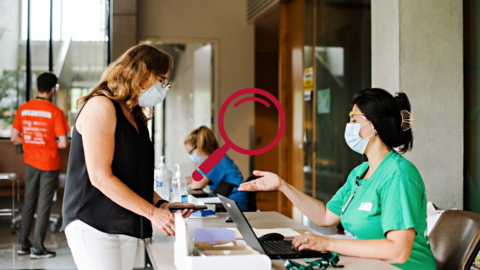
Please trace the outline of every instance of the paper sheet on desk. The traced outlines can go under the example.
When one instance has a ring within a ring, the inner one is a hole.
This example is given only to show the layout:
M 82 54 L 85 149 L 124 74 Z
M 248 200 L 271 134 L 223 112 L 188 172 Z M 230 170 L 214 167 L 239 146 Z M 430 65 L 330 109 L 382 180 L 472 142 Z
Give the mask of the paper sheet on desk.
M 269 233 L 277 233 L 281 234 L 286 238 L 292 238 L 296 236 L 301 235 L 300 233 L 290 228 L 281 228 L 263 229 L 259 229 L 253 228 L 253 230 L 258 238 Z M 243 239 L 243 237 L 239 231 L 240 230 L 236 229 L 235 235 L 237 239 Z
M 219 218 L 221 217 L 215 214 L 214 215 L 204 216 L 192 216 L 192 215 L 187 218 L 191 219 L 212 219 Z
M 220 199 L 217 197 L 210 197 L 200 198 L 196 198 L 192 196 L 190 202 L 197 204 L 207 204 L 212 203 L 210 204 L 217 203 L 221 203 Z M 189 198 L 190 200 L 190 196 L 191 196 L 190 194 Z
M 232 229 L 226 228 L 205 228 L 199 227 L 201 228 L 194 228 L 194 241 L 197 242 L 207 241 L 211 244 L 213 245 L 214 244 L 218 241 L 235 241 L 235 234 Z

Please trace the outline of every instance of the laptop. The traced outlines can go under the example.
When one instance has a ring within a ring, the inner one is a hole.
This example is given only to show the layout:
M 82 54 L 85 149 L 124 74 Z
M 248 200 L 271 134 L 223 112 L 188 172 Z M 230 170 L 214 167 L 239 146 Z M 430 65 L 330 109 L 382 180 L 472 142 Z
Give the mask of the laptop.
M 310 250 L 299 251 L 292 248 L 292 241 L 284 240 L 259 240 L 245 217 L 235 201 L 220 195 L 218 195 L 221 201 L 231 218 L 232 218 L 247 244 L 259 252 L 268 256 L 272 259 L 281 259 L 304 258 L 318 258 L 323 257 L 329 254 L 329 252 L 310 251 Z

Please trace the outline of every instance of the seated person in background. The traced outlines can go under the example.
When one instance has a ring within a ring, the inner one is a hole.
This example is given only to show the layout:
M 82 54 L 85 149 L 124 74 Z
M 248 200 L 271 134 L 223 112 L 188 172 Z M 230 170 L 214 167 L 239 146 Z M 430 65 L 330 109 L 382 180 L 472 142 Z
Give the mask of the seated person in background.
M 425 187 L 421 176 L 415 165 L 400 155 L 412 149 L 413 144 L 411 106 L 406 94 L 399 93 L 394 97 L 384 89 L 365 89 L 353 97 L 353 108 L 344 134 L 347 145 L 354 151 L 367 156 L 368 160 L 357 167 L 351 172 L 346 182 L 327 204 L 315 199 L 296 189 L 273 173 L 256 171 L 253 173 L 261 178 L 241 185 L 240 190 L 249 191 L 263 191 L 280 190 L 306 216 L 316 224 L 323 227 L 333 226 L 341 222 L 346 230 L 356 236 L 358 240 L 337 239 L 311 234 L 298 235 L 293 241 L 293 247 L 299 250 L 331 251 L 350 256 L 379 259 L 392 264 L 401 269 L 416 270 L 433 270 L 437 269 L 426 232 L 426 210 L 427 200 Z
M 248 203 L 248 196 L 247 192 L 238 191 L 238 186 L 244 181 L 241 173 L 236 165 L 227 155 L 206 175 L 199 170 L 204 177 L 199 181 L 194 181 L 189 177 L 186 179 L 190 181 L 189 188 L 192 189 L 203 189 L 208 184 L 212 191 L 216 189 L 219 183 L 223 182 L 236 185 L 228 196 L 231 199 L 236 201 L 242 211 L 246 211 Z M 201 126 L 190 133 L 184 141 L 184 145 L 191 159 L 197 164 L 203 163 L 219 146 L 219 145 L 212 131 L 207 126 Z

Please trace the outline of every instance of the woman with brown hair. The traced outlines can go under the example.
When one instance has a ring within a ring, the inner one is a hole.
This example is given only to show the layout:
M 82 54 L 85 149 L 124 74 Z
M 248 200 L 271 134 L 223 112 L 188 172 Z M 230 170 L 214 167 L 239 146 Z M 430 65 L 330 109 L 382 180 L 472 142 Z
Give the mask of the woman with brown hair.
M 162 102 L 171 86 L 167 81 L 174 61 L 168 54 L 148 45 L 138 45 L 130 49 L 115 62 L 110 65 L 103 74 L 99 84 L 87 95 L 79 99 L 77 105 L 82 107 L 77 116 L 73 131 L 64 198 L 62 231 L 66 232 L 67 240 L 78 269 L 132 269 L 134 261 L 138 239 L 150 238 L 152 234 L 152 223 L 168 236 L 174 235 L 174 216 L 169 210 L 170 204 L 153 191 L 154 171 L 154 151 L 147 127 L 147 122 L 150 118 L 151 107 Z M 192 213 L 186 210 L 183 214 L 186 218 Z
M 223 194 L 236 201 L 242 211 L 248 211 L 248 196 L 247 192 L 238 191 L 238 186 L 243 183 L 243 178 L 238 168 L 235 164 L 227 155 L 207 174 L 200 172 L 204 177 L 199 182 L 191 181 L 189 185 L 189 189 L 203 189 L 207 184 L 213 192 L 221 182 L 231 184 L 234 186 L 229 194 Z M 201 126 L 190 133 L 184 141 L 184 145 L 190 157 L 195 163 L 200 164 L 204 162 L 219 146 L 219 145 L 212 131 L 207 126 Z

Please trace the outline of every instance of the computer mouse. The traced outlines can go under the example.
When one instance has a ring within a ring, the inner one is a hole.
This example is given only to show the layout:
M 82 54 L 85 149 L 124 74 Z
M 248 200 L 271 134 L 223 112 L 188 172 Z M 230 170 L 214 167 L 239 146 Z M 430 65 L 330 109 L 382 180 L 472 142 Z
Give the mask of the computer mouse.
M 284 238 L 285 237 L 281 234 L 277 233 L 269 233 L 264 235 L 259 238 L 260 241 L 273 240 L 283 240 Z

